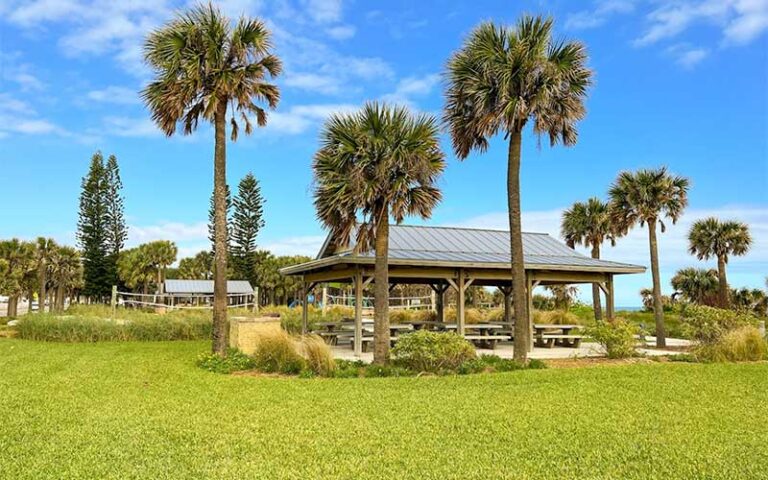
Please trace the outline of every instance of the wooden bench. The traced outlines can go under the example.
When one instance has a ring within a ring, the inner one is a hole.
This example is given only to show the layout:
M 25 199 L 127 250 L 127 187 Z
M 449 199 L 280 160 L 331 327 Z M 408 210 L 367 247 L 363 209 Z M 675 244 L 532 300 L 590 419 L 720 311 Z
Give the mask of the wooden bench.
M 362 336 L 362 345 L 361 352 L 367 352 L 369 346 L 373 344 L 374 338 L 373 336 Z M 398 339 L 398 337 L 390 337 L 390 346 L 393 346 Z M 353 349 L 355 348 L 355 340 L 354 335 L 350 337 L 350 342 Z
M 568 347 L 579 348 L 583 335 L 565 334 L 548 334 L 540 334 L 536 336 L 536 347 L 553 348 L 556 344 Z
M 322 337 L 327 344 L 332 345 L 338 345 L 338 339 L 345 336 L 343 332 L 337 331 L 327 332 L 329 331 L 314 331 L 313 334 Z
M 496 343 L 500 341 L 510 340 L 512 338 L 508 335 L 465 335 L 464 337 L 465 339 L 474 343 L 479 346 L 486 347 L 486 346 L 491 349 L 495 349 Z

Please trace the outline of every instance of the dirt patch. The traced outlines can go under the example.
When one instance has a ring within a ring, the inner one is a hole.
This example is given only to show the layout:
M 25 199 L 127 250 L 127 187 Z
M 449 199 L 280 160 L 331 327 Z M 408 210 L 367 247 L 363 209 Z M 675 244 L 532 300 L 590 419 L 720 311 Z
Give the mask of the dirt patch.
M 582 368 L 589 367 L 612 366 L 618 366 L 640 364 L 648 364 L 657 362 L 661 359 L 652 359 L 644 357 L 636 357 L 624 359 L 611 359 L 603 357 L 586 357 L 582 358 L 552 359 L 543 360 L 549 368 Z
M 4 327 L 0 327 L 0 338 L 11 338 L 16 337 L 17 333 L 16 329 Z

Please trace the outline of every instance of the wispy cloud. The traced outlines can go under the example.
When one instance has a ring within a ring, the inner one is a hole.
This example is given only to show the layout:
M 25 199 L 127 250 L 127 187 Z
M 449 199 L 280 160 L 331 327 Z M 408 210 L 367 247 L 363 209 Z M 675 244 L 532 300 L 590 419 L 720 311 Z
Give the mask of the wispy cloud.
M 356 28 L 351 25 L 339 25 L 325 30 L 328 35 L 332 38 L 336 40 L 343 40 L 348 39 L 354 36 L 356 32 Z
M 706 58 L 709 54 L 709 49 L 693 47 L 686 44 L 678 44 L 667 48 L 666 52 L 673 57 L 678 64 L 685 68 L 692 68 Z
M 267 126 L 256 131 L 257 134 L 268 135 L 297 135 L 305 132 L 312 128 L 316 128 L 320 123 L 334 113 L 352 112 L 358 107 L 351 104 L 315 104 L 313 105 L 296 105 L 286 110 L 269 113 Z
M 72 131 L 48 119 L 41 117 L 29 103 L 6 93 L 0 93 L 0 138 L 5 139 L 10 138 L 14 135 L 26 135 L 31 136 L 50 135 L 67 138 L 82 143 L 92 143 L 96 137 L 92 135 L 83 135 Z
M 625 14 L 633 12 L 635 8 L 635 2 L 630 0 L 605 0 L 596 2 L 593 9 L 579 11 L 568 15 L 565 22 L 566 29 L 574 30 L 578 30 L 594 28 L 602 25 L 615 15 Z
M 412 108 L 417 108 L 415 104 L 414 99 L 419 97 L 423 97 L 431 93 L 435 86 L 439 84 L 440 78 L 439 74 L 430 74 L 423 76 L 413 76 L 404 78 L 399 81 L 394 91 L 383 96 L 382 99 L 388 102 L 406 105 Z
M 103 103 L 109 103 L 129 105 L 140 104 L 141 102 L 139 97 L 138 90 L 119 86 L 109 86 L 103 89 L 89 91 L 86 95 L 87 100 Z

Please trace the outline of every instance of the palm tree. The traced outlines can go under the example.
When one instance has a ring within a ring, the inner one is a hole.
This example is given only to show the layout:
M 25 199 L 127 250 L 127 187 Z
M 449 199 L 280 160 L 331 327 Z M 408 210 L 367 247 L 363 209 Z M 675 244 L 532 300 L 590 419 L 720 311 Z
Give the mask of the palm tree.
M 578 287 L 573 286 L 571 285 L 560 284 L 556 285 L 549 285 L 544 287 L 551 292 L 553 296 L 554 306 L 555 309 L 561 309 L 567 311 L 576 299 L 578 292 Z
M 214 166 L 215 238 L 215 256 L 213 330 L 213 352 L 225 356 L 228 340 L 226 271 L 227 267 L 226 170 L 226 137 L 228 115 L 232 141 L 236 140 L 242 122 L 246 135 L 252 132 L 251 114 L 259 127 L 267 124 L 267 112 L 254 102 L 262 102 L 272 109 L 276 107 L 280 97 L 278 87 L 267 80 L 280 74 L 282 67 L 281 62 L 271 51 L 270 33 L 262 22 L 251 18 L 241 17 L 233 27 L 228 19 L 212 4 L 199 6 L 186 13 L 181 14 L 164 26 L 148 35 L 144 48 L 146 62 L 155 70 L 156 78 L 141 93 L 152 114 L 153 119 L 166 135 L 173 136 L 179 124 L 183 124 L 183 134 L 192 134 L 201 118 L 213 123 L 215 132 Z
M 746 254 L 750 247 L 752 242 L 748 226 L 742 222 L 734 221 L 721 221 L 714 216 L 694 222 L 688 236 L 689 242 L 689 252 L 701 260 L 717 257 L 717 272 L 719 285 L 718 296 L 718 303 L 721 308 L 729 308 L 729 290 L 726 273 L 726 267 L 729 255 L 734 255 L 738 256 Z
M 62 246 L 54 249 L 51 256 L 50 263 L 51 280 L 52 286 L 55 290 L 55 300 L 51 306 L 51 311 L 62 312 L 64 309 L 66 296 L 71 296 L 72 291 L 79 286 L 82 282 L 83 269 L 79 252 L 74 248 L 66 246 Z
M 730 295 L 732 305 L 735 309 L 743 311 L 750 312 L 759 317 L 765 317 L 768 310 L 768 297 L 763 290 L 756 288 L 751 289 L 744 287 L 745 288 L 731 290 Z
M 35 245 L 30 242 L 26 242 L 15 238 L 10 240 L 0 241 L 0 258 L 5 266 L 6 272 L 0 284 L 1 288 L 0 293 L 9 297 L 8 301 L 7 314 L 8 318 L 14 318 L 17 316 L 19 299 L 23 293 L 27 292 L 28 282 L 30 278 L 30 274 L 35 272 Z
M 609 213 L 608 204 L 593 196 L 586 202 L 576 202 L 562 214 L 561 234 L 569 246 L 573 248 L 578 244 L 591 248 L 591 258 L 600 259 L 600 247 L 605 240 L 610 240 L 611 244 L 615 246 L 617 234 L 611 223 Z M 599 321 L 602 317 L 600 290 L 597 284 L 592 284 L 592 291 L 595 319 Z
M 435 118 L 427 115 L 412 115 L 406 107 L 396 107 L 368 102 L 358 113 L 334 115 L 326 121 L 321 133 L 321 145 L 315 157 L 313 166 L 316 184 L 314 194 L 318 218 L 340 241 L 348 244 L 353 232 L 356 237 L 356 252 L 375 250 L 374 280 L 375 284 L 374 363 L 381 364 L 388 362 L 390 341 L 388 319 L 389 297 L 388 264 L 388 246 L 390 217 L 399 225 L 407 215 L 417 215 L 425 219 L 430 217 L 432 210 L 441 198 L 441 194 L 434 184 L 444 168 L 444 155 L 439 146 L 439 128 Z
M 638 224 L 642 227 L 647 224 L 648 228 L 651 265 L 653 284 L 654 314 L 656 326 L 657 347 L 666 347 L 666 335 L 664 321 L 663 303 L 660 282 L 657 239 L 657 223 L 663 233 L 666 229 L 663 219 L 667 216 L 674 225 L 687 205 L 687 194 L 689 187 L 689 179 L 669 174 L 664 166 L 657 169 L 642 169 L 635 172 L 621 172 L 609 191 L 611 220 L 619 231 L 624 233 Z
M 35 259 L 37 264 L 38 286 L 38 313 L 45 313 L 46 291 L 48 280 L 48 275 L 50 268 L 50 262 L 58 247 L 55 241 L 52 238 L 38 237 L 36 243 Z
M 170 241 L 154 241 L 140 246 L 139 248 L 143 249 L 145 258 L 147 262 L 156 273 L 156 292 L 162 295 L 165 274 L 165 270 L 176 261 L 178 250 L 176 245 Z
M 549 135 L 550 144 L 574 145 L 577 140 L 576 123 L 586 115 L 584 102 L 593 72 L 586 66 L 587 56 L 586 49 L 581 43 L 555 41 L 552 37 L 553 19 L 525 15 L 514 28 L 496 25 L 490 22 L 482 23 L 470 35 L 461 49 L 453 54 L 447 65 L 446 79 L 448 84 L 444 120 L 450 131 L 453 147 L 459 159 L 466 159 L 473 150 L 485 152 L 490 139 L 501 132 L 508 141 L 507 183 L 513 298 L 516 316 L 515 329 L 515 360 L 524 361 L 527 356 L 529 332 L 524 264 L 520 210 L 520 184 L 519 180 L 523 129 L 531 121 L 535 135 Z
M 711 306 L 717 302 L 713 301 L 717 298 L 718 282 L 717 272 L 713 269 L 685 268 L 678 271 L 671 279 L 671 284 L 676 293 L 672 297 L 680 295 L 689 301 L 699 304 Z

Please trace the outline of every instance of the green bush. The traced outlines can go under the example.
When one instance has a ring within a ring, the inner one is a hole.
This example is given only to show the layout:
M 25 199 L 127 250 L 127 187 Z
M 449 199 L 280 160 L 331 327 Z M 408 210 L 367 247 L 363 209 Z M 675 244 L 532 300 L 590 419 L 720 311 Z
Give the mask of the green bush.
M 222 357 L 218 355 L 210 353 L 200 355 L 197 360 L 197 365 L 202 368 L 211 372 L 227 374 L 239 371 L 249 370 L 255 368 L 255 360 L 236 349 L 229 349 L 226 356 Z
M 391 352 L 397 364 L 414 371 L 419 372 L 439 373 L 446 370 L 456 370 L 463 362 L 475 358 L 475 349 L 470 343 L 460 336 L 454 333 L 440 333 L 421 330 L 414 333 L 402 335 Z
M 536 323 L 541 323 L 563 325 L 581 324 L 580 318 L 575 314 L 565 310 L 558 309 L 556 310 L 539 312 L 540 314 L 539 319 Z
M 637 355 L 636 347 L 638 328 L 634 325 L 621 319 L 616 318 L 613 322 L 601 322 L 594 326 L 587 329 L 587 335 L 591 337 L 605 348 L 608 358 L 627 358 Z
M 731 331 L 747 325 L 753 324 L 756 320 L 751 314 L 706 306 L 702 306 L 690 304 L 684 307 L 681 313 L 681 317 L 684 327 L 688 336 L 697 342 L 702 345 L 710 345 L 718 343 L 724 335 Z
M 295 341 L 285 330 L 280 330 L 275 332 L 271 332 L 260 337 L 258 345 L 253 355 L 255 363 L 255 368 L 263 372 L 270 373 L 279 373 L 291 375 L 299 374 L 307 365 L 306 361 L 299 352 Z
M 699 345 L 694 351 L 698 358 L 706 361 L 723 362 L 760 361 L 768 358 L 768 343 L 757 328 L 750 326 L 743 326 L 724 333 L 717 342 L 713 343 Z

